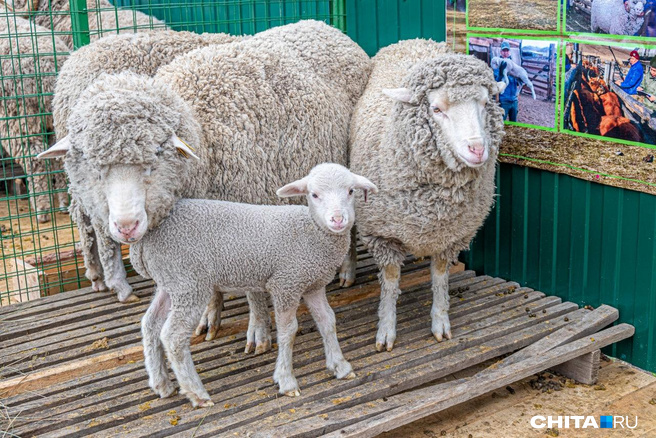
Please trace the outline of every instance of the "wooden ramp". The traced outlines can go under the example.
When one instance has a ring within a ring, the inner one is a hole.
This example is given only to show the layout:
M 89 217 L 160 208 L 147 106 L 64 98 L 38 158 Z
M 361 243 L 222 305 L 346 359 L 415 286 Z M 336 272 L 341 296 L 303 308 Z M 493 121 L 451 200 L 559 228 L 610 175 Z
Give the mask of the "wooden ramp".
M 216 406 L 194 411 L 183 395 L 159 400 L 149 388 L 142 358 L 139 322 L 146 308 L 154 286 L 138 277 L 130 279 L 141 302 L 122 305 L 112 296 L 83 289 L 0 309 L 0 429 L 18 437 L 145 436 L 213 437 L 218 436 L 373 436 L 562 363 L 560 371 L 581 380 L 595 380 L 599 348 L 633 335 L 633 327 L 623 324 L 597 332 L 618 318 L 617 310 L 604 305 L 593 312 L 502 279 L 476 275 L 470 271 L 453 273 L 450 279 L 452 340 L 437 344 L 430 332 L 430 273 L 428 260 L 408 260 L 403 270 L 396 345 L 392 352 L 375 353 L 378 295 L 377 270 L 367 254 L 360 253 L 357 283 L 350 289 L 338 289 L 334 282 L 329 288 L 329 300 L 336 312 L 340 344 L 357 375 L 355 380 L 337 381 L 325 370 L 323 344 L 311 318 L 303 306 L 299 311 L 299 331 L 294 348 L 294 364 L 302 395 L 297 398 L 280 397 L 272 380 L 276 351 L 257 356 L 243 353 L 248 314 L 245 298 L 228 298 L 219 338 L 209 343 L 195 337 L 192 352 L 198 371 Z M 428 385 L 452 373 L 502 356 L 506 356 L 475 376 L 453 382 Z

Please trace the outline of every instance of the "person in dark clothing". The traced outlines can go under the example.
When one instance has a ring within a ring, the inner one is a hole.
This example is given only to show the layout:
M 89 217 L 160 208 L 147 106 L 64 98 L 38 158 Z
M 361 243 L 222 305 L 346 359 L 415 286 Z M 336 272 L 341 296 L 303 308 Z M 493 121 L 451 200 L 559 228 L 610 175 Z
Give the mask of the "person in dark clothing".
M 504 120 L 508 120 L 513 122 L 517 122 L 518 112 L 518 81 L 512 76 L 508 75 L 508 84 L 504 92 L 499 95 L 500 106 L 504 109 Z M 510 44 L 504 40 L 501 45 L 501 58 L 510 58 Z M 497 81 L 503 81 L 503 71 L 506 66 L 503 62 L 498 69 L 493 70 Z

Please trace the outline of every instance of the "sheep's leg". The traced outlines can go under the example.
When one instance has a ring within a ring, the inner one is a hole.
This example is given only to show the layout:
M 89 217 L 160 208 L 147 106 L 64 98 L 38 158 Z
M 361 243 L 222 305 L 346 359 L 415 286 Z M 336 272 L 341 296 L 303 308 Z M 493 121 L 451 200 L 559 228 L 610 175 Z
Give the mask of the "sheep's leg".
M 378 330 L 376 337 L 376 350 L 380 352 L 384 350 L 392 351 L 396 337 L 396 303 L 401 291 L 399 285 L 402 265 L 405 258 L 405 252 L 402 244 L 396 240 L 370 236 L 362 236 L 363 240 L 367 245 L 369 252 L 377 263 L 380 271 L 378 276 L 381 286 L 381 295 L 378 313 L 379 317 Z
M 120 302 L 126 303 L 139 301 L 139 299 L 136 295 L 132 294 L 132 287 L 128 284 L 125 268 L 123 264 L 120 244 L 116 242 L 106 233 L 100 229 L 94 227 L 97 237 L 98 251 L 104 274 L 106 286 L 115 292 Z
M 285 307 L 275 299 L 276 292 L 271 292 L 274 297 L 274 307 L 277 331 L 278 351 L 278 356 L 273 377 L 274 382 L 278 384 L 280 393 L 291 397 L 300 396 L 300 392 L 298 384 L 293 372 L 292 350 L 298 327 L 296 313 L 298 306 L 298 301 Z
M 244 353 L 251 353 L 254 348 L 255 355 L 265 353 L 271 349 L 271 322 L 266 293 L 254 291 L 245 293 L 249 303 L 249 323 L 247 333 L 247 342 Z
M 219 290 L 215 290 L 213 296 L 202 315 L 200 322 L 195 331 L 195 335 L 200 335 L 205 332 L 207 333 L 205 339 L 207 341 L 214 340 L 220 327 L 221 319 L 221 313 L 224 307 L 224 300 L 223 293 Z
M 33 209 L 37 212 L 37 221 L 41 223 L 49 222 L 50 218 L 49 212 L 51 208 L 50 196 L 49 191 L 50 187 L 49 182 L 52 176 L 52 174 L 46 170 L 46 162 L 30 156 L 25 159 L 25 170 L 28 176 L 28 181 L 30 192 L 30 197 Z M 28 154 L 35 153 L 39 153 L 44 150 L 42 142 L 39 139 L 33 142 L 32 147 Z
M 161 340 L 164 347 L 180 387 L 180 392 L 188 398 L 194 407 L 209 407 L 213 404 L 194 366 L 190 350 L 190 337 L 199 321 L 204 307 L 209 301 L 210 296 L 201 304 L 195 300 L 191 306 L 188 302 L 182 303 L 177 303 L 173 295 L 171 309 L 161 331 Z M 194 297 L 195 290 L 181 291 L 181 295 L 186 298 Z
M 345 288 L 352 286 L 355 281 L 357 261 L 357 235 L 356 228 L 352 226 L 351 233 L 350 249 L 341 266 L 339 274 L 340 286 Z
M 356 377 L 350 364 L 344 357 L 338 342 L 336 331 L 336 324 L 335 315 L 326 298 L 325 287 L 305 294 L 303 297 L 316 323 L 323 340 L 325 351 L 327 368 L 339 379 L 351 379 Z
M 103 269 L 100 260 L 99 251 L 96 234 L 89 217 L 81 209 L 75 198 L 73 197 L 69 210 L 72 219 L 77 225 L 80 238 L 80 243 L 86 269 L 85 276 L 91 281 L 93 290 L 98 292 L 107 290 L 103 277 Z
M 61 209 L 65 209 L 69 204 L 69 198 L 68 194 L 66 190 L 67 183 L 66 182 L 66 176 L 63 170 L 61 160 L 50 161 L 57 164 L 54 165 L 55 169 L 61 171 L 54 175 L 54 188 L 58 190 L 57 195 L 58 207 Z
M 436 255 L 431 258 L 431 276 L 432 282 L 433 302 L 431 310 L 432 325 L 431 330 L 438 342 L 442 342 L 443 338 L 451 339 L 451 328 L 448 314 L 449 306 L 448 281 L 448 261 Z
M 170 299 L 168 294 L 160 288 L 157 288 L 153 301 L 142 319 L 141 328 L 144 350 L 145 367 L 149 376 L 149 386 L 162 398 L 166 398 L 174 394 L 175 388 L 169 377 L 163 347 L 160 339 L 160 335 L 170 309 Z

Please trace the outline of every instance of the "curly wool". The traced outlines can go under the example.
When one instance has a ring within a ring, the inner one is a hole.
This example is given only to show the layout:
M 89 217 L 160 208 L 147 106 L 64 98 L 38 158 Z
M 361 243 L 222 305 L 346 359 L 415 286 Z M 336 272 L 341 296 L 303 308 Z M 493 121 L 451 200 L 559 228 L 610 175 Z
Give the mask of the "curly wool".
M 73 52 L 61 69 L 57 79 L 54 97 L 52 101 L 55 133 L 59 140 L 67 134 L 67 125 L 71 110 L 84 90 L 102 74 L 111 74 L 128 71 L 149 76 L 153 76 L 160 67 L 169 63 L 176 57 L 201 47 L 238 41 L 244 38 L 221 33 L 200 35 L 190 32 L 165 31 L 143 32 L 109 36 L 96 41 Z
M 482 85 L 492 92 L 495 85 L 494 77 L 486 64 L 472 57 L 448 53 L 446 45 L 424 40 L 410 40 L 388 47 L 375 57 L 371 79 L 357 107 L 352 121 L 350 162 L 352 171 L 368 177 L 379 186 L 379 194 L 371 197 L 370 202 L 357 204 L 358 229 L 365 241 L 376 242 L 383 238 L 418 256 L 439 256 L 453 261 L 460 251 L 468 248 L 469 243 L 484 220 L 493 204 L 495 163 L 503 132 L 502 110 L 493 102 L 486 104 L 486 119 L 490 148 L 489 160 L 480 168 L 469 168 L 459 160 L 442 139 L 441 129 L 430 115 L 427 93 L 431 89 L 446 88 L 449 100 L 456 102 L 474 97 Z M 382 94 L 382 88 L 408 87 L 413 93 L 411 105 L 393 101 Z M 398 250 L 393 254 L 378 256 L 396 259 Z

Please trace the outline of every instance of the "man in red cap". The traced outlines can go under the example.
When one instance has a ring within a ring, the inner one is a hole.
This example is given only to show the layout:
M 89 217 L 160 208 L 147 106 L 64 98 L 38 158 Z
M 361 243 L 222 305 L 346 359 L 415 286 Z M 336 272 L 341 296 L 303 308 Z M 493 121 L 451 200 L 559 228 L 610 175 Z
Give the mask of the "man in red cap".
M 629 58 L 629 62 L 631 66 L 624 80 L 625 81 L 615 81 L 627 94 L 637 94 L 637 90 L 643 81 L 644 73 L 644 69 L 640 61 L 640 57 L 637 51 L 635 50 L 630 52 Z

